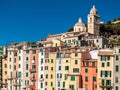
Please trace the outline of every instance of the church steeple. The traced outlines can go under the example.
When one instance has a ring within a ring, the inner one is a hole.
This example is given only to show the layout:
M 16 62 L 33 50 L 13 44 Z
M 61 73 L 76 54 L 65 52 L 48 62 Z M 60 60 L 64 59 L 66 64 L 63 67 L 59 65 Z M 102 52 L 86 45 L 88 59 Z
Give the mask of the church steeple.
M 90 14 L 88 14 L 88 33 L 92 34 L 96 36 L 99 36 L 99 18 L 100 18 L 98 14 L 97 10 L 94 5 L 93 6 L 90 11 Z

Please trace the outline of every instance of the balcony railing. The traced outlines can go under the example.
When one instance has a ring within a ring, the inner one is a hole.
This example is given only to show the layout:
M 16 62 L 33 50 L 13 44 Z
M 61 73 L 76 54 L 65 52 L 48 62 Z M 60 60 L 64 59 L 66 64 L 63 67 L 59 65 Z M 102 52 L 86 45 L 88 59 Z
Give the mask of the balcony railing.
M 101 88 L 113 88 L 113 86 L 111 85 L 100 85 Z
M 30 77 L 30 80 L 33 82 L 37 81 L 36 80 L 36 78 L 34 77 Z
M 8 80 L 13 80 L 15 78 L 11 77 L 8 77 Z
M 40 82 L 44 81 L 44 78 L 40 78 L 39 80 Z
M 21 84 L 16 82 L 17 83 L 13 83 L 13 86 L 21 86 Z
M 36 73 L 36 69 L 30 69 L 30 73 Z
M 87 90 L 84 88 L 79 88 L 76 90 Z

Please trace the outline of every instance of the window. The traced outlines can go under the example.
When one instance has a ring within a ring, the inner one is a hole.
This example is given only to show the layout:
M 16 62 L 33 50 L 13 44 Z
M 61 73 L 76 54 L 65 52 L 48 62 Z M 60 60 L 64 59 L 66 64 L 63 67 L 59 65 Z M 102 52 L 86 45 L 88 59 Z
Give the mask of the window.
M 48 78 L 48 74 L 46 74 L 46 78 Z
M 9 62 L 11 62 L 11 58 L 9 58 Z
M 116 72 L 120 71 L 119 70 L 119 66 L 117 64 L 116 66 Z
M 21 60 L 21 57 L 19 55 L 19 60 Z
M 21 67 L 20 63 L 19 65 L 19 69 Z
M 4 67 L 7 68 L 7 64 L 4 64 Z
M 53 75 L 51 73 L 51 79 L 53 79 Z
M 110 56 L 107 56 L 107 60 L 110 60 Z
M 119 48 L 119 52 L 120 54 L 120 50 Z
M 41 58 L 41 65 L 43 62 L 43 58 Z
M 116 85 L 115 90 L 119 90 L 118 85 L 117 87 Z
M 53 59 L 51 59 L 51 63 L 53 63 Z
M 75 76 L 71 76 L 71 81 L 75 81 Z
M 68 60 L 66 60 L 66 63 L 68 63 Z
M 110 66 L 110 62 L 107 62 L 107 66 L 109 67 Z
M 59 66 L 59 70 L 61 70 L 61 66 Z
M 27 62 L 29 59 L 27 56 L 26 58 Z
M 85 80 L 87 83 L 88 81 L 88 77 L 86 75 Z
M 78 60 L 75 60 L 75 64 L 78 64 Z
M 79 68 L 73 68 L 73 72 L 76 73 L 80 72 L 79 71 Z
M 78 55 L 78 53 L 75 53 L 75 57 L 79 56 Z
M 62 78 L 62 74 L 60 74 L 60 78 Z
M 106 56 L 101 56 L 101 61 L 105 61 L 106 60 Z
M 45 82 L 46 87 L 47 86 L 47 82 Z
M 95 66 L 95 62 L 92 62 L 92 66 Z
M 102 67 L 104 67 L 104 63 L 102 63 Z
M 96 69 L 96 74 L 98 71 L 98 69 Z
M 74 85 L 71 85 L 69 86 L 70 90 L 74 90 Z
M 85 69 L 85 73 L 88 73 L 88 69 Z
M 69 66 L 65 66 L 65 70 L 69 70 Z
M 98 42 L 98 39 L 95 41 Z
M 93 77 L 93 81 L 96 81 L 96 77 Z
M 65 82 L 63 82 L 63 89 L 65 86 Z
M 57 78 L 59 78 L 59 74 L 57 74 Z
M 43 71 L 43 65 L 41 68 L 41 71 Z
M 14 63 L 16 63 L 16 58 L 14 58 Z
M 57 47 L 57 42 L 56 45 Z
M 28 64 L 26 64 L 26 70 L 28 70 Z
M 60 87 L 60 82 L 58 80 L 58 87 Z
M 16 65 L 14 65 L 14 70 L 16 70 Z
M 86 62 L 86 66 L 89 66 L 89 62 Z
M 43 56 L 43 52 L 41 52 L 41 56 Z
M 116 60 L 119 60 L 119 58 L 117 54 L 116 56 Z
M 117 77 L 115 77 L 115 82 L 118 83 L 119 82 L 119 78 Z
M 53 82 L 51 82 L 51 86 L 53 86 Z
M 14 56 L 17 56 L 17 52 L 14 52 Z
M 27 55 L 29 52 L 29 50 L 26 50 Z
M 28 77 L 28 71 L 26 74 L 26 77 Z
M 104 86 L 104 78 L 102 81 L 102 86 Z
M 53 67 L 51 67 L 51 71 L 53 71 Z

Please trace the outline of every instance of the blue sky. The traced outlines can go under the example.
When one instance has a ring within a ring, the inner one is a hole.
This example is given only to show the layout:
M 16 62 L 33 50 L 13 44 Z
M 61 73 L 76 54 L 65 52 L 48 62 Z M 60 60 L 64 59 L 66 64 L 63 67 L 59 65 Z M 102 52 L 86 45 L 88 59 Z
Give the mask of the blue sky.
M 120 5 L 120 0 L 0 0 L 0 45 L 7 45 L 11 43 L 12 42 L 33 41 L 37 41 L 43 39 L 49 34 L 53 34 L 65 32 L 75 24 L 75 23 L 79 20 L 77 19 L 81 17 L 84 23 L 87 23 L 87 16 L 89 12 L 93 5 L 95 5 L 101 18 L 100 20 L 106 22 L 109 20 L 120 17 L 120 9 L 119 11 Z

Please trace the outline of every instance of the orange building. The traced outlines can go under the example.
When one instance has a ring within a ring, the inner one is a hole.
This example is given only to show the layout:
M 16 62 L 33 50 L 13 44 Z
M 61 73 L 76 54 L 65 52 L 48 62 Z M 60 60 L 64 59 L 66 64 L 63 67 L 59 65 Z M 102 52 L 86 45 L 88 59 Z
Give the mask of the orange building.
M 87 59 L 87 58 L 82 60 L 81 67 L 81 77 L 80 88 L 82 88 L 86 90 L 97 90 L 97 59 L 95 55 L 91 56 L 91 57 Z M 96 54 L 97 56 L 97 53 Z
M 38 51 L 40 50 L 38 50 L 36 45 L 32 45 L 29 49 L 30 53 L 30 90 L 37 90 L 38 84 Z

